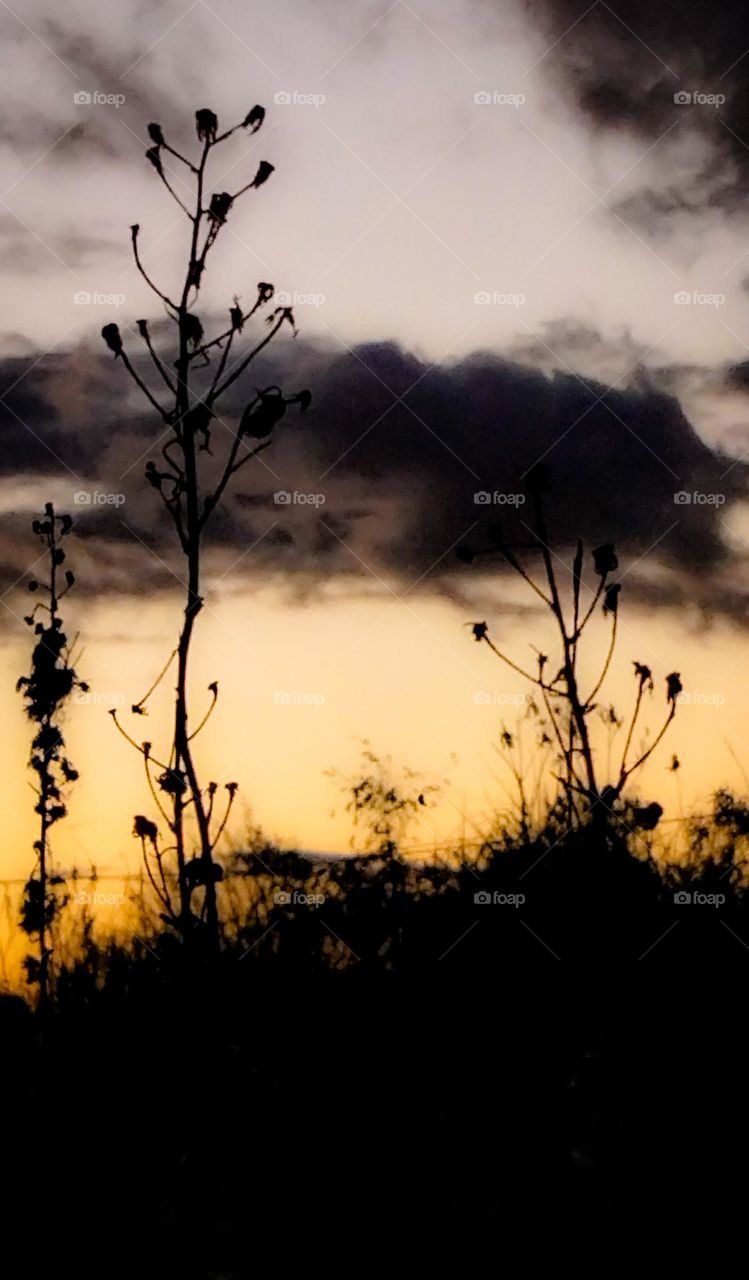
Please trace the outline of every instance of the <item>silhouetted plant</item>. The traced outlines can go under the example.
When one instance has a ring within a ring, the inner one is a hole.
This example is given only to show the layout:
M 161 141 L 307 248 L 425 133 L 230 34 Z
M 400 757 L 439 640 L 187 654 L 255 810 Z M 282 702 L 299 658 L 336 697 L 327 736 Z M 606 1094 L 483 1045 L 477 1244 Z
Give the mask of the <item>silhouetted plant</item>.
M 563 771 L 556 779 L 566 793 L 569 821 L 581 818 L 580 801 L 597 822 L 611 812 L 630 778 L 642 768 L 663 738 L 675 716 L 681 684 L 678 672 L 666 676 L 667 716 L 651 744 L 631 756 L 632 743 L 645 696 L 654 692 L 651 668 L 638 662 L 634 663 L 636 686 L 634 704 L 619 765 L 610 781 L 601 786 L 588 719 L 599 708 L 596 700 L 608 675 L 616 644 L 621 584 L 611 580 L 619 565 L 613 545 L 607 543 L 593 549 L 591 557 L 597 584 L 587 609 L 581 603 L 585 554 L 582 541 L 578 539 L 571 571 L 572 583 L 571 617 L 564 608 L 557 565 L 564 563 L 552 547 L 545 520 L 543 497 L 549 483 L 547 467 L 539 465 L 529 473 L 527 484 L 533 507 L 532 541 L 522 544 L 522 549 L 539 554 L 543 567 L 546 587 L 539 585 L 519 560 L 520 547 L 507 542 L 501 527 L 491 526 L 487 532 L 493 547 L 478 552 L 466 547 L 459 549 L 459 558 L 470 563 L 479 555 L 498 553 L 545 604 L 555 621 L 560 643 L 560 664 L 553 678 L 549 675 L 549 655 L 537 651 L 536 672 L 524 669 L 495 645 L 485 621 L 470 623 L 475 641 L 485 643 L 503 662 L 539 689 Z M 582 691 L 578 667 L 579 646 L 584 633 L 599 605 L 612 624 L 606 654 L 590 692 Z M 648 806 L 641 826 L 650 830 L 658 821 L 660 806 Z M 610 723 L 618 723 L 612 708 L 608 711 Z
M 351 842 L 352 850 L 359 842 L 361 853 L 379 853 L 386 858 L 397 854 L 406 831 L 413 818 L 440 789 L 433 784 L 424 784 L 419 774 L 408 768 L 404 769 L 400 779 L 396 777 L 390 759 L 377 756 L 365 740 L 362 752 L 362 771 L 354 777 L 342 777 L 334 770 L 326 771 L 326 776 L 339 780 L 347 800 L 345 811 L 351 815 L 353 827 Z
M 73 526 L 70 515 L 56 515 L 52 503 L 46 503 L 43 520 L 33 520 L 32 529 L 44 546 L 48 565 L 48 581 L 31 579 L 28 584 L 29 591 L 43 596 L 24 619 L 36 637 L 30 674 L 19 679 L 15 688 L 23 692 L 26 714 L 36 727 L 28 761 L 37 778 L 35 813 L 39 815 L 40 833 L 35 845 L 37 864 L 25 887 L 21 913 L 21 927 L 28 935 L 37 935 L 39 958 L 28 956 L 24 962 L 29 983 L 38 983 L 40 1004 L 45 1006 L 49 992 L 49 956 L 48 937 L 57 913 L 67 900 L 59 893 L 64 879 L 52 872 L 49 829 L 66 815 L 65 795 L 79 775 L 68 759 L 60 723 L 66 702 L 76 687 L 85 693 L 89 687 L 78 678 L 72 665 L 59 605 L 75 583 L 73 572 L 62 568 L 66 557 L 61 543 Z
M 307 390 L 286 397 L 278 385 L 258 389 L 245 407 L 236 432 L 217 413 L 217 404 L 285 324 L 296 332 L 291 307 L 277 307 L 264 317 L 268 333 L 254 341 L 229 367 L 230 355 L 249 321 L 273 300 L 274 285 L 260 282 L 252 305 L 245 310 L 235 296 L 227 327 L 210 339 L 194 311 L 208 258 L 239 196 L 266 183 L 274 168 L 262 160 L 252 179 L 234 193 L 220 192 L 207 196 L 207 164 L 212 151 L 242 128 L 254 135 L 264 122 L 265 110 L 255 105 L 242 121 L 219 135 L 217 116 L 209 108 L 196 111 L 196 132 L 202 148 L 196 164 L 169 145 L 159 123 L 147 126 L 152 144 L 145 156 L 190 223 L 190 243 L 184 280 L 175 299 L 155 283 L 145 269 L 139 250 L 139 225 L 131 226 L 131 239 L 135 265 L 176 328 L 177 353 L 173 374 L 155 347 L 145 318 L 137 322 L 138 331 L 166 393 L 164 403 L 154 395 L 126 352 L 118 326 L 110 322 L 102 330 L 103 339 L 158 414 L 166 429 L 159 466 L 149 460 L 144 477 L 159 495 L 173 523 L 187 569 L 185 617 L 177 646 L 149 692 L 132 709 L 134 714 L 145 715 L 147 699 L 175 662 L 177 673 L 173 737 L 167 763 L 157 759 L 148 743 L 139 744 L 124 734 L 143 755 L 150 791 L 174 842 L 162 846 L 150 818 L 136 817 L 136 834 L 141 840 L 151 882 L 158 885 L 165 918 L 184 935 L 193 932 L 196 921 L 191 902 L 196 888 L 204 889 L 202 915 L 215 942 L 219 926 L 216 885 L 222 873 L 213 856 L 235 798 L 237 783 L 227 784 L 227 804 L 220 815 L 215 811 L 216 783 L 204 788 L 199 781 L 192 744 L 214 710 L 218 694 L 218 682 L 210 683 L 211 703 L 195 730 L 189 726 L 188 660 L 195 621 L 203 606 L 201 591 L 201 555 L 206 529 L 234 474 L 269 446 L 272 433 L 292 404 L 306 411 L 312 398 Z M 187 170 L 191 185 L 187 204 L 175 189 L 166 170 L 166 157 L 172 157 Z M 168 890 L 164 859 L 176 853 L 179 902 L 175 908 Z M 215 457 L 210 448 L 216 441 L 212 426 L 217 420 L 227 432 L 227 446 Z M 187 818 L 192 816 L 197 832 L 197 856 L 191 856 Z M 195 372 L 208 369 L 207 381 L 196 386 Z
M 722 877 L 734 888 L 745 889 L 749 880 L 749 806 L 745 801 L 738 799 L 727 788 L 721 788 L 712 797 L 712 812 L 706 817 L 694 817 L 687 822 L 688 844 L 686 865 L 690 871 L 704 874 L 706 868 L 711 866 L 717 869 Z
M 554 743 L 549 735 L 543 714 L 533 698 L 529 698 L 525 712 L 518 719 L 514 732 L 502 723 L 495 751 L 513 779 L 514 787 L 508 794 L 509 808 L 496 816 L 493 834 L 505 842 L 518 838 L 526 842 L 553 817 L 549 808 L 545 777 Z M 529 754 L 527 739 L 530 727 L 534 753 Z

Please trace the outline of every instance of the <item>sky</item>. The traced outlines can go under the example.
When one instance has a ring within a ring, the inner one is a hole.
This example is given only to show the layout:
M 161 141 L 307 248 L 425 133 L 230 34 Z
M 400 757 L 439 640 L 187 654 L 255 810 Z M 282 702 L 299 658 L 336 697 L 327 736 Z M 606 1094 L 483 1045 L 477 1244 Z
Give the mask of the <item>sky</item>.
M 271 179 L 234 209 L 200 295 L 207 330 L 267 279 L 294 309 L 299 336 L 281 332 L 230 398 L 221 429 L 230 432 L 257 380 L 313 390 L 313 410 L 289 425 L 236 487 L 209 548 L 194 674 L 194 702 L 216 677 L 223 693 L 202 750 L 205 774 L 239 779 L 244 803 L 273 836 L 310 848 L 345 849 L 350 833 L 341 798 L 324 769 L 355 770 L 360 738 L 445 788 L 413 838 L 422 843 L 484 824 L 502 802 L 497 727 L 522 713 L 523 683 L 472 641 L 464 622 L 484 616 L 517 658 L 549 639 L 537 604 L 488 558 L 467 566 L 453 554 L 466 541 L 482 546 L 491 515 L 522 537 L 524 507 L 492 496 L 522 493 L 525 472 L 541 458 L 553 469 L 550 520 L 567 573 L 575 540 L 617 543 L 623 585 L 621 631 L 609 696 L 623 709 L 632 693 L 632 661 L 648 661 L 657 678 L 649 725 L 661 724 L 665 674 L 680 670 L 687 697 L 666 748 L 644 778 L 674 818 L 725 782 L 742 787 L 747 741 L 747 516 L 749 255 L 745 209 L 749 153 L 749 20 L 737 5 L 567 2 L 267 2 L 67 3 L 0 4 L 5 107 L 1 123 L 0 254 L 3 271 L 0 491 L 4 741 L 0 747 L 7 875 L 22 873 L 33 836 L 33 798 L 23 766 L 29 733 L 13 683 L 29 659 L 24 580 L 37 555 L 28 522 L 48 498 L 77 517 L 69 553 L 78 581 L 68 614 L 91 699 L 70 709 L 68 739 L 82 778 L 55 843 L 62 860 L 121 867 L 137 855 L 131 816 L 149 802 L 137 758 L 115 734 L 106 708 L 136 702 L 162 665 L 178 627 L 182 570 L 168 529 L 142 476 L 160 425 L 99 338 L 102 324 L 115 320 L 136 352 L 135 319 L 148 317 L 158 341 L 167 335 L 162 313 L 131 262 L 129 226 L 137 221 L 144 264 L 161 281 L 176 280 L 186 248 L 184 219 L 144 157 L 153 120 L 179 150 L 195 149 L 194 110 L 209 105 L 227 127 L 260 102 L 268 113 L 259 133 L 239 132 L 214 159 L 212 190 L 238 190 L 265 159 L 275 166 Z M 591 673 L 607 642 L 604 618 L 591 636 Z M 166 703 L 152 712 L 154 733 L 165 729 Z M 185 179 L 176 162 L 166 170 L 178 194 Z M 677 779 L 666 772 L 672 749 L 683 762 Z

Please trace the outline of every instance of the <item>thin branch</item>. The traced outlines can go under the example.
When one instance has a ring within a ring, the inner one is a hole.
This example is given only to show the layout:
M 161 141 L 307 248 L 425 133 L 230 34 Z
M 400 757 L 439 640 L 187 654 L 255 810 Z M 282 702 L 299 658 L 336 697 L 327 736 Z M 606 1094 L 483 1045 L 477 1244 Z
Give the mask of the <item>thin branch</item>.
M 528 584 L 547 606 L 553 610 L 553 602 L 542 590 L 526 572 L 510 550 L 502 546 L 501 551 L 505 558 L 511 566 Z
M 174 524 L 180 544 L 186 554 L 188 550 L 188 542 L 182 519 L 182 514 L 179 502 L 179 492 L 173 494 L 172 498 L 168 498 L 160 487 L 158 491 L 163 503 L 170 515 Z
M 552 609 L 557 620 L 563 647 L 566 692 L 580 739 L 589 788 L 591 794 L 597 794 L 597 787 L 594 761 L 586 722 L 577 686 L 574 661 L 573 645 L 577 637 L 568 635 L 550 552 L 546 530 L 540 493 L 536 491 L 534 498 L 535 531 L 541 546 L 542 556 L 546 571 L 548 585 L 552 601 Z M 578 634 L 582 629 L 584 622 L 578 629 Z
M 217 833 L 211 844 L 211 851 L 216 848 L 226 826 L 232 809 L 236 792 L 236 787 L 228 783 L 229 797 L 227 807 L 224 817 L 220 825 Z
M 224 372 L 232 346 L 235 333 L 238 331 L 233 327 L 228 335 L 217 370 L 213 380 L 209 391 L 209 395 L 214 392 Z
M 616 641 L 617 632 L 618 612 L 614 608 L 613 615 L 613 624 L 611 634 L 610 643 L 606 658 L 599 678 L 597 683 L 583 705 L 585 709 L 589 709 L 590 705 L 606 679 L 613 655 Z
M 641 706 L 645 684 L 645 679 L 641 677 L 639 681 L 638 689 L 632 718 L 624 746 L 620 768 L 619 772 L 620 778 L 626 775 L 626 760 Z
M 649 748 L 640 757 L 620 778 L 619 787 L 619 791 L 623 787 L 629 777 L 644 764 L 659 744 L 666 732 L 676 713 L 676 705 L 674 703 L 660 731 Z
M 272 339 L 288 319 L 287 314 L 282 314 L 278 320 L 263 340 L 256 345 L 240 362 L 238 366 L 216 390 L 210 392 L 206 400 L 208 406 L 212 405 L 241 375 L 255 357 Z
M 565 792 L 570 806 L 576 820 L 580 822 L 580 815 L 572 794 L 576 792 L 581 795 L 584 799 L 589 800 L 590 798 L 588 793 L 582 784 L 576 785 L 559 775 L 553 774 L 552 776 L 560 785 Z
M 158 845 L 154 842 L 154 854 L 159 870 L 160 877 L 163 888 L 168 910 L 171 915 L 175 915 L 168 887 L 163 865 L 163 853 L 158 849 Z
M 543 689 L 548 689 L 550 692 L 555 693 L 559 696 L 563 696 L 560 691 L 554 690 L 549 686 L 545 686 L 541 680 L 524 670 L 499 650 L 487 634 L 482 637 L 482 638 L 496 655 L 504 662 L 530 682 Z
M 158 686 L 168 670 L 171 664 L 177 655 L 176 647 L 172 652 L 165 665 L 151 686 L 138 703 L 134 704 L 139 710 Z
M 206 818 L 209 828 L 212 820 L 215 795 L 217 787 L 217 783 L 211 782 L 208 787 L 209 802 L 206 814 Z
M 161 141 L 162 148 L 186 165 L 194 174 L 197 174 L 197 168 L 190 160 L 183 156 L 178 152 L 169 144 L 165 141 Z
M 202 720 L 189 736 L 187 741 L 190 741 L 197 737 L 208 721 L 216 705 L 218 697 L 218 686 L 216 681 L 209 687 L 212 694 L 212 701 Z
M 157 172 L 163 183 L 170 194 L 192 223 L 194 220 L 194 215 L 190 213 L 186 206 L 174 190 L 166 177 L 162 166 L 158 166 Z
M 140 389 L 165 422 L 169 422 L 169 415 L 156 400 L 140 377 L 130 361 L 123 347 L 119 353 L 125 367 Z
M 141 837 L 143 857 L 143 862 L 150 882 L 159 900 L 165 908 L 171 912 L 171 907 L 168 900 L 165 900 L 160 890 L 152 873 L 146 852 L 145 837 Z
M 150 772 L 149 764 L 151 759 L 150 754 L 144 753 L 144 763 L 148 786 L 155 804 L 159 812 L 169 828 L 171 829 L 171 821 L 164 809 L 154 787 Z
M 185 477 L 184 470 L 177 461 L 171 457 L 169 450 L 176 445 L 181 448 L 181 440 L 179 436 L 175 436 L 175 438 L 166 441 L 161 450 L 162 455 L 167 463 L 172 468 L 175 473 L 175 477 L 184 483 Z M 179 424 L 175 423 L 175 433 L 178 429 Z
M 565 746 L 557 720 L 547 696 L 545 688 L 543 692 L 544 703 L 562 754 L 562 757 L 567 766 L 570 776 L 581 790 L 581 794 L 586 795 L 588 794 L 576 772 L 574 766 L 573 750 L 572 746 L 569 751 Z
M 216 337 L 198 347 L 188 357 L 190 361 L 218 345 L 235 332 L 240 331 L 242 327 L 255 313 L 260 307 L 271 300 L 272 295 L 266 296 L 260 293 L 256 301 L 250 310 L 242 315 L 240 324 L 236 326 L 233 322 L 232 326 Z
M 122 736 L 140 753 L 152 759 L 160 768 L 167 769 L 168 767 L 155 757 L 153 757 L 143 744 L 138 744 L 124 729 L 117 719 L 117 714 L 116 709 L 110 709 L 109 713 Z
M 578 540 L 572 571 L 573 581 L 573 652 L 576 659 L 579 616 L 580 593 L 582 582 L 581 576 L 583 560 L 583 547 L 582 538 Z
M 139 322 L 139 332 L 144 340 L 156 368 L 169 391 L 176 396 L 176 387 L 155 350 L 152 345 L 146 322 Z
M 199 530 L 202 531 L 213 513 L 230 479 L 244 464 L 252 459 L 270 445 L 270 440 L 261 442 L 255 449 L 250 451 L 237 462 L 235 461 L 239 448 L 243 441 L 241 436 L 237 434 L 223 474 L 215 491 L 204 500 L 204 511 L 199 522 Z
M 243 127 L 244 121 L 240 121 L 235 125 L 216 138 L 212 145 L 217 146 L 231 136 L 238 130 Z
M 572 641 L 576 644 L 587 623 L 592 615 L 604 590 L 606 581 L 606 574 L 600 578 L 598 587 L 595 593 L 590 607 L 577 628 L 572 637 Z
M 134 257 L 137 269 L 152 291 L 169 307 L 177 314 L 180 310 L 175 303 L 163 292 L 153 282 L 145 270 L 141 261 L 138 249 L 138 241 L 139 225 L 134 223 L 131 227 L 131 239 Z

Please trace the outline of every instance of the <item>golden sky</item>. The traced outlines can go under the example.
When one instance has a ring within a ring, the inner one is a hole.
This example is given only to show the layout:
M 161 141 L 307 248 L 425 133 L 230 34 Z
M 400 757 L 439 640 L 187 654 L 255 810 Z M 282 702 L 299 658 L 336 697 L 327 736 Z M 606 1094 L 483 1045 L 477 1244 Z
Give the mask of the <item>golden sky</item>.
M 347 850 L 352 829 L 336 784 L 322 774 L 330 767 L 355 773 L 364 736 L 378 752 L 423 774 L 426 781 L 447 785 L 408 840 L 423 845 L 461 831 L 476 839 L 505 801 L 499 779 L 510 786 L 510 777 L 493 751 L 502 722 L 513 730 L 522 712 L 523 681 L 472 639 L 462 612 L 442 601 L 416 596 L 403 601 L 378 587 L 369 599 L 350 600 L 342 589 L 316 604 L 281 608 L 271 589 L 236 593 L 228 583 L 200 618 L 193 671 L 194 720 L 208 704 L 207 684 L 219 677 L 219 704 L 201 739 L 202 777 L 241 783 L 240 797 L 269 835 L 299 848 Z M 169 688 L 166 682 L 147 719 L 128 715 L 129 704 L 141 697 L 169 654 L 177 600 L 133 608 L 127 601 L 75 610 L 72 595 L 68 623 L 80 626 L 78 670 L 91 684 L 91 700 L 69 705 L 66 730 L 71 757 L 83 776 L 72 792 L 69 817 L 54 830 L 54 843 L 59 862 L 118 870 L 138 865 L 139 845 L 131 836 L 133 814 L 153 809 L 138 755 L 116 732 L 106 707 L 121 704 L 125 726 L 139 740 L 165 741 Z M 749 644 L 726 627 L 691 636 L 678 616 L 656 618 L 622 607 L 617 655 L 605 692 L 621 714 L 632 703 L 632 660 L 649 663 L 657 685 L 643 724 L 657 730 L 665 713 L 665 674 L 679 669 L 687 696 L 667 737 L 648 765 L 636 790 L 645 800 L 657 797 L 670 818 L 705 803 L 714 786 L 743 782 L 729 746 L 743 765 L 749 764 L 747 671 Z M 33 798 L 24 764 L 30 734 L 11 678 L 23 669 L 29 650 L 15 645 L 4 652 L 2 760 L 3 873 L 17 877 L 28 868 L 34 831 Z M 533 660 L 531 645 L 551 645 L 551 633 L 543 617 L 518 625 L 502 606 L 502 588 L 490 625 L 507 653 L 521 661 Z M 608 625 L 601 617 L 592 623 L 588 671 L 602 653 Z M 674 751 L 683 763 L 677 776 L 666 772 Z M 242 821 L 239 815 L 231 836 L 241 845 Z

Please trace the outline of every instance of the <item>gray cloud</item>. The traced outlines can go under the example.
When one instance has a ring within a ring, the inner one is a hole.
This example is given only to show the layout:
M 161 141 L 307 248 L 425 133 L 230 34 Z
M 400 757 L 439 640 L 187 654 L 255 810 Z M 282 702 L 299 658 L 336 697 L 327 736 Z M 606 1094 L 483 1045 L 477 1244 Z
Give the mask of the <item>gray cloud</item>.
M 665 605 L 686 604 L 744 619 L 741 585 L 728 592 L 724 584 L 734 561 L 721 533 L 728 510 L 747 496 L 747 469 L 704 444 L 674 399 L 646 382 L 617 390 L 558 371 L 547 373 L 486 352 L 432 369 L 394 343 L 371 344 L 342 352 L 297 340 L 272 345 L 254 367 L 250 385 L 312 386 L 315 400 L 309 415 L 288 416 L 271 449 L 238 476 L 232 497 L 212 528 L 213 565 L 229 564 L 256 542 L 235 571 L 239 575 L 271 577 L 296 593 L 313 591 L 342 574 L 366 588 L 382 578 L 401 591 L 413 586 L 459 598 L 476 590 L 494 568 L 484 561 L 469 567 L 458 563 L 453 548 L 466 540 L 481 546 L 489 524 L 502 522 L 507 538 L 527 541 L 527 507 L 476 503 L 475 493 L 523 494 L 527 469 L 542 458 L 550 467 L 549 522 L 559 546 L 569 548 L 580 535 L 589 545 L 615 541 L 624 567 L 644 556 L 643 568 L 628 578 L 628 591 Z M 121 366 L 84 347 L 68 357 L 43 358 L 9 393 L 2 429 L 5 445 L 0 462 L 8 484 L 19 474 L 35 473 L 41 499 L 43 473 L 61 497 L 93 486 L 125 495 L 122 508 L 76 509 L 78 536 L 89 549 L 81 591 L 150 591 L 170 586 L 181 573 L 167 518 L 142 476 L 160 427 L 143 409 Z M 18 575 L 28 511 L 5 515 L 15 552 L 6 565 L 6 582 Z M 237 397 L 214 425 L 214 451 L 228 441 L 243 406 Z M 724 494 L 726 505 L 674 504 L 675 491 Z M 653 562 L 669 569 L 668 587 L 653 584 L 643 571 Z M 2 370 L 4 387 L 18 378 L 23 361 L 13 361 Z M 278 491 L 293 494 L 289 505 L 273 501 Z M 319 505 L 293 495 L 321 494 Z

